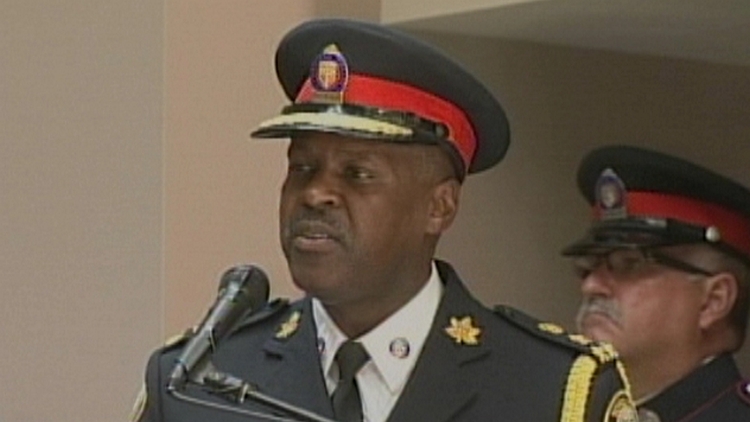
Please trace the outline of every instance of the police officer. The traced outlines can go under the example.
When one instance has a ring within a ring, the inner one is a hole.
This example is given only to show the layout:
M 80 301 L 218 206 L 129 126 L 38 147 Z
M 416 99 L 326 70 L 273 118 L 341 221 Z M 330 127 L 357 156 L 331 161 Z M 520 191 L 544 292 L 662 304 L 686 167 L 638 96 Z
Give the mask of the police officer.
M 594 210 L 594 221 L 585 237 L 565 248 L 563 254 L 572 258 L 583 297 L 577 320 L 579 329 L 593 339 L 611 342 L 620 354 L 627 368 L 641 421 L 681 422 L 696 421 L 750 421 L 750 385 L 743 381 L 732 356 L 743 345 L 748 319 L 748 294 L 750 275 L 750 190 L 724 177 L 680 158 L 650 150 L 627 146 L 607 146 L 593 151 L 584 158 L 578 171 L 578 186 Z
M 554 324 L 542 324 L 510 308 L 487 309 L 472 297 L 451 265 L 434 257 L 437 241 L 455 218 L 464 176 L 487 169 L 501 160 L 509 144 L 509 127 L 503 110 L 489 91 L 460 66 L 435 49 L 403 33 L 377 25 L 344 20 L 316 20 L 297 26 L 281 41 L 276 54 L 276 71 L 290 103 L 278 116 L 260 124 L 253 136 L 263 138 L 289 138 L 288 169 L 280 197 L 280 239 L 293 281 L 307 296 L 293 303 L 278 302 L 240 324 L 211 357 L 216 368 L 252 383 L 261 393 L 324 417 L 341 421 L 630 421 L 635 414 L 619 361 L 608 346 L 565 334 Z M 191 400 L 177 397 L 164 387 L 183 342 L 156 351 L 148 363 L 145 395 L 135 419 L 143 422 L 276 420 L 295 415 L 249 400 L 241 405 L 244 415 L 226 409 L 226 403 L 203 388 L 186 388 Z

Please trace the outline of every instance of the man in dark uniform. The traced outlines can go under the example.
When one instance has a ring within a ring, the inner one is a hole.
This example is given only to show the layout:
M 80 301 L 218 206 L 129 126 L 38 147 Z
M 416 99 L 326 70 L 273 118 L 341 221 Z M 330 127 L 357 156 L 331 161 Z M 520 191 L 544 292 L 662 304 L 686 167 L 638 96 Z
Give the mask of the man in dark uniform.
M 748 321 L 750 266 L 750 191 L 731 180 L 682 159 L 654 151 L 626 146 L 608 146 L 593 151 L 584 158 L 578 171 L 578 187 L 594 209 L 595 220 L 584 238 L 567 247 L 562 254 L 571 257 L 580 280 L 583 299 L 577 318 L 579 329 L 591 338 L 612 343 L 620 354 L 627 369 L 641 421 L 653 422 L 722 421 L 750 421 L 750 385 L 743 381 L 732 356 L 743 345 Z
M 405 34 L 378 25 L 342 20 L 323 20 L 304 23 L 285 36 L 276 53 L 276 73 L 291 103 L 281 115 L 261 124 L 252 136 L 264 138 L 290 138 L 287 175 L 280 196 L 280 238 L 294 283 L 308 295 L 295 303 L 277 302 L 241 323 L 211 357 L 215 367 L 252 384 L 263 394 L 322 416 L 342 421 L 525 421 L 632 421 L 635 413 L 620 362 L 608 345 L 590 342 L 581 336 L 569 336 L 553 324 L 542 324 L 506 307 L 491 312 L 472 297 L 451 265 L 433 258 L 438 239 L 451 224 L 457 212 L 461 185 L 466 175 L 490 168 L 502 159 L 510 139 L 505 113 L 490 92 L 464 69 L 433 48 Z M 167 381 L 183 342 L 157 351 L 148 362 L 145 394 L 135 418 L 140 421 L 207 421 L 286 420 L 294 416 L 249 399 L 229 412 L 226 401 L 192 384 L 178 395 L 168 392 Z

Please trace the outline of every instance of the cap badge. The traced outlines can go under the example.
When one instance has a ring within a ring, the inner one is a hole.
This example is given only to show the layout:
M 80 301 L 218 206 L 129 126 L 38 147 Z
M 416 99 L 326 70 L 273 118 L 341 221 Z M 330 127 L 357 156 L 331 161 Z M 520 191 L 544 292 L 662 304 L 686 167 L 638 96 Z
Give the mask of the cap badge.
M 324 49 L 323 52 L 316 57 L 311 66 L 310 73 L 310 81 L 312 86 L 315 91 L 313 101 L 321 103 L 336 104 L 342 104 L 345 89 L 346 89 L 349 77 L 349 71 L 346 59 L 335 44 L 331 44 Z
M 298 330 L 301 314 L 299 311 L 294 311 L 290 316 L 287 321 L 281 324 L 278 330 L 275 335 L 275 338 L 280 339 L 287 339 L 292 335 Z
M 454 317 L 450 317 L 450 326 L 446 327 L 445 331 L 457 344 L 474 345 L 479 345 L 479 340 L 478 338 L 481 333 L 481 329 L 475 327 L 470 315 L 462 318 Z
M 410 352 L 410 345 L 407 339 L 403 338 L 395 338 L 389 345 L 389 350 L 392 355 L 397 358 L 403 359 L 409 356 Z
M 627 195 L 625 186 L 623 182 L 615 172 L 611 168 L 607 168 L 601 174 L 595 186 L 595 190 L 597 206 L 601 213 L 600 219 L 604 220 L 619 219 L 627 217 Z

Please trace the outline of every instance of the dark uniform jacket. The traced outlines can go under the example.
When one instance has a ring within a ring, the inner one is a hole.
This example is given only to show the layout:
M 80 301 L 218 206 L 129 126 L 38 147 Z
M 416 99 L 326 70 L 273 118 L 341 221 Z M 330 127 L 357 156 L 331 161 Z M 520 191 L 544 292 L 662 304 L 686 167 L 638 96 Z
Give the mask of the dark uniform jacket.
M 626 411 L 634 411 L 619 362 L 609 348 L 591 343 L 579 336 L 569 336 L 551 324 L 541 324 L 517 311 L 503 306 L 491 311 L 472 298 L 452 268 L 446 263 L 438 262 L 438 270 L 444 283 L 444 292 L 430 333 L 409 379 L 387 421 L 394 422 L 491 421 L 543 422 L 548 421 L 632 421 Z M 333 414 L 321 368 L 310 299 L 306 298 L 292 304 L 275 305 L 262 316 L 254 315 L 222 342 L 212 359 L 217 368 L 258 386 L 260 392 L 332 419 Z M 180 350 L 178 345 L 158 350 L 149 360 L 146 375 L 146 394 L 134 419 L 143 422 L 238 422 L 269 420 L 244 416 L 178 399 L 166 391 L 165 384 Z M 183 392 L 191 397 L 225 406 L 230 402 L 190 386 Z M 269 412 L 263 406 L 247 401 L 239 407 L 253 411 Z M 466 330 L 447 330 L 470 316 Z
M 743 381 L 736 365 L 730 354 L 719 356 L 709 363 L 700 367 L 658 395 L 639 406 L 639 413 L 643 415 L 641 422 L 750 422 L 750 383 Z

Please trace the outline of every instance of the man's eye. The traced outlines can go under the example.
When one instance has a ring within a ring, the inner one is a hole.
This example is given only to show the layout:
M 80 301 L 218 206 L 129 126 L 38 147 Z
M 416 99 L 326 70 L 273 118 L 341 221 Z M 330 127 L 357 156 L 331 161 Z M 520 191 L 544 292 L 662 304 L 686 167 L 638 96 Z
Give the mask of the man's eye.
M 573 272 L 575 277 L 580 280 L 586 279 L 592 272 L 591 268 L 586 267 L 582 266 L 574 265 L 573 268 Z
M 644 259 L 642 255 L 638 254 L 624 254 L 622 255 L 614 255 L 610 257 L 610 263 L 615 271 L 627 273 L 637 270 L 644 264 Z
M 288 166 L 288 172 L 291 173 L 308 173 L 313 170 L 312 169 L 312 165 L 305 163 L 298 163 L 290 162 Z
M 347 178 L 360 181 L 369 180 L 373 178 L 374 176 L 373 172 L 372 172 L 367 169 L 359 167 L 351 167 L 346 169 L 346 174 Z
M 595 269 L 599 267 L 601 263 L 601 258 L 594 256 L 582 256 L 574 259 L 572 263 L 573 272 L 575 276 L 582 280 L 588 277 Z

